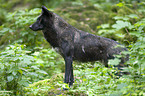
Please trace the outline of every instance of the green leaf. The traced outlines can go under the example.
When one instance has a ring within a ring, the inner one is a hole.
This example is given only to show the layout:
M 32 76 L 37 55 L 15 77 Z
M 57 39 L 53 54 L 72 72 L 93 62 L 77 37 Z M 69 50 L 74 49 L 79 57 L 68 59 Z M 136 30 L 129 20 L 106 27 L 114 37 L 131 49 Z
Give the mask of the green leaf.
M 17 82 L 19 83 L 19 84 L 23 86 L 28 86 L 29 85 L 28 80 L 23 79 Z
M 138 47 L 141 48 L 145 48 L 145 44 L 142 44 Z
M 12 81 L 12 80 L 15 78 L 11 75 L 7 77 L 8 82 Z
M 125 83 L 122 83 L 117 85 L 117 89 L 122 89 L 127 86 L 129 86 Z
M 130 19 L 127 17 L 116 16 L 114 17 L 113 18 L 113 19 L 118 20 L 125 20 L 126 21 Z
M 112 25 L 112 27 L 119 30 L 120 29 L 131 26 L 131 23 L 126 21 L 125 22 L 120 20 L 116 21 L 116 24 Z
M 0 69 L 3 70 L 5 69 L 3 68 L 5 68 L 3 64 L 0 63 Z
M 139 65 L 138 64 L 134 64 L 134 68 L 137 69 L 139 68 Z
M 116 34 L 116 36 L 118 36 L 120 38 L 124 38 L 126 36 L 123 34 Z
M 36 62 L 36 63 L 43 64 L 45 62 L 41 59 L 38 59 Z
M 23 72 L 21 69 L 17 71 L 20 73 L 21 75 Z
M 41 52 L 34 52 L 32 55 L 38 56 L 40 53 Z
M 134 31 L 135 32 L 130 32 L 130 35 L 133 35 L 139 37 L 142 35 L 138 32 Z
M 47 53 L 49 51 L 47 49 L 43 49 L 42 51 L 43 53 Z
M 124 6 L 124 3 L 120 3 L 116 4 L 117 6 L 122 7 Z
M 23 63 L 26 64 L 31 64 L 31 60 L 28 58 L 24 58 Z
M 84 78 L 83 80 L 84 82 L 88 80 Z
M 137 14 L 131 14 L 129 15 L 128 16 L 128 17 L 137 19 L 138 18 L 139 18 Z
M 36 73 L 34 72 L 29 72 L 30 75 L 38 77 L 36 76 L 40 76 Z
M 108 64 L 111 65 L 118 65 L 119 64 L 121 60 L 117 58 L 114 59 L 112 60 L 113 59 L 109 60 Z
M 48 73 L 42 70 L 40 70 L 37 72 L 47 75 Z
M 15 76 L 17 73 L 18 72 L 14 71 L 11 73 Z
M 110 25 L 108 24 L 103 24 L 100 26 L 104 29 L 105 28 L 109 28 Z
M 32 66 L 30 67 L 37 70 L 40 69 L 36 66 Z

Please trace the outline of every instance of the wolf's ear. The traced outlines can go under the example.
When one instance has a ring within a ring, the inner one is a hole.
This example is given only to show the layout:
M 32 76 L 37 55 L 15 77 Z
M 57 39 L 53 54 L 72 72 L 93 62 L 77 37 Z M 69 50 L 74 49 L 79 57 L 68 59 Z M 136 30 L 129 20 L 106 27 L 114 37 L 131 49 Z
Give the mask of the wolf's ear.
M 45 6 L 42 6 L 42 14 L 51 15 L 52 15 L 52 12 L 48 10 Z

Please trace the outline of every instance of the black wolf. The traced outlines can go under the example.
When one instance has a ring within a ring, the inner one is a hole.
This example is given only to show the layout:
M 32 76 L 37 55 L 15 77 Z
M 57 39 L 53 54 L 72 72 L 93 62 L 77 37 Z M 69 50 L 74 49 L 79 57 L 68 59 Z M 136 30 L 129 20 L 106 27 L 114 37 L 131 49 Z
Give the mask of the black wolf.
M 121 54 L 122 51 L 126 51 L 127 49 L 124 47 L 114 47 L 119 45 L 121 45 L 120 44 L 113 40 L 95 35 L 79 30 L 69 24 L 56 14 L 48 10 L 47 9 L 45 6 L 42 6 L 42 12 L 35 23 L 30 26 L 30 27 L 33 31 L 42 30 L 45 38 L 50 44 L 53 47 L 58 49 L 60 54 L 61 54 L 65 61 L 65 78 L 64 82 L 67 83 L 69 83 L 69 85 L 72 85 L 74 81 L 73 70 L 73 65 L 72 67 L 73 60 L 77 60 L 83 62 L 94 61 L 98 60 L 104 63 L 105 66 L 108 67 L 108 61 L 109 59 L 113 59 L 115 54 Z M 123 58 L 122 56 L 121 61 L 121 63 L 124 63 L 127 59 L 127 57 Z

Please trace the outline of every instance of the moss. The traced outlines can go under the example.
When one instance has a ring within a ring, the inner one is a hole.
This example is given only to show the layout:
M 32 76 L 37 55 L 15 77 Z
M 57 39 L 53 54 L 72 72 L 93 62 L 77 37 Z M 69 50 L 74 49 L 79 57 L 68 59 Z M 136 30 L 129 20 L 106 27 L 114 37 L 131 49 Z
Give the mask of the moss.
M 63 90 L 64 86 L 67 86 L 67 88 L 70 88 L 66 85 L 68 84 L 65 84 L 61 81 L 63 81 L 63 74 L 57 74 L 59 75 L 55 75 L 50 79 L 41 80 L 32 84 L 31 84 L 27 87 L 24 88 L 25 94 L 25 96 L 41 96 L 43 93 L 43 96 L 53 96 L 58 95 L 62 96 L 60 95 L 67 96 L 69 95 L 74 96 L 87 96 L 87 95 L 80 91 L 75 92 L 71 90 Z
M 4 22 L 5 24 L 6 18 L 5 17 L 6 11 L 4 10 L 0 10 L 1 15 L 0 16 L 0 27 Z
M 58 74 L 60 75 L 54 75 L 56 76 L 50 79 L 41 80 L 32 84 L 30 84 L 27 88 L 26 86 L 24 92 L 25 90 L 25 95 L 28 96 L 26 95 L 36 96 L 44 94 L 42 95 L 44 96 L 48 96 L 53 94 L 57 94 L 62 90 L 57 90 L 58 87 L 59 89 L 59 87 L 56 82 L 60 82 L 61 79 L 62 81 L 62 74 Z
M 119 16 L 123 16 L 131 14 L 136 13 L 136 11 L 126 6 L 120 7 L 119 7 L 115 5 L 114 6 L 113 5 L 111 9 L 112 11 L 112 12 L 117 14 Z
M 68 7 L 64 6 L 67 8 L 63 8 L 59 9 L 61 8 L 55 10 L 56 13 L 60 13 L 59 15 L 62 17 L 69 23 L 75 27 L 81 30 L 94 33 L 97 34 L 97 30 L 96 26 L 100 25 L 104 23 L 108 23 L 110 21 L 111 23 L 111 18 L 108 13 L 99 8 L 95 7 L 92 5 L 88 5 L 78 6 L 72 7 L 72 5 L 70 6 L 66 6 Z M 61 14 L 60 12 L 61 10 Z M 63 9 L 65 10 L 62 10 Z

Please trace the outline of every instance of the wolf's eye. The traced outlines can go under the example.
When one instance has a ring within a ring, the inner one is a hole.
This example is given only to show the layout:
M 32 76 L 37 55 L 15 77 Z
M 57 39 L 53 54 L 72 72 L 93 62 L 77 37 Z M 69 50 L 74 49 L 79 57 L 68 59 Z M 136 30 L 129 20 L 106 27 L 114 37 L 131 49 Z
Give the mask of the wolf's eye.
M 40 17 L 39 22 L 40 24 L 42 19 Z
M 39 18 L 39 23 L 43 22 L 42 21 L 42 18 Z

